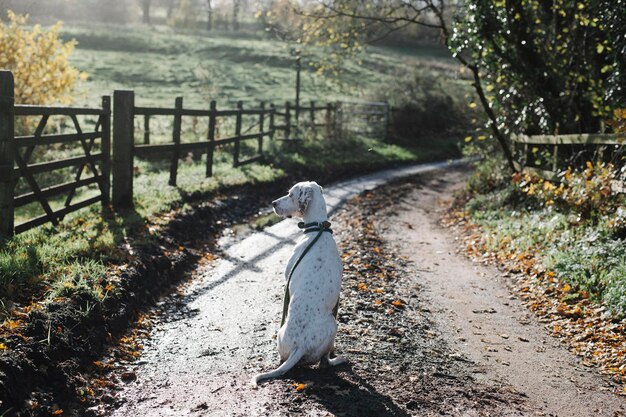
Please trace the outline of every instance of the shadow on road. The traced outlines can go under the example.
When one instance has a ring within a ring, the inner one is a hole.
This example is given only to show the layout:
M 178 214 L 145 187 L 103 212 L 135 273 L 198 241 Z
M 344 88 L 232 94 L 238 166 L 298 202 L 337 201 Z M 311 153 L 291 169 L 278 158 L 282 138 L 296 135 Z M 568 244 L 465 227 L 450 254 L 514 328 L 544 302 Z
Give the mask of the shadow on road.
M 380 392 L 355 372 L 349 363 L 336 369 L 321 370 L 316 368 L 298 368 L 289 373 L 291 377 L 298 381 L 307 381 L 307 398 L 318 403 L 332 415 L 348 415 L 368 417 L 391 416 L 408 417 L 409 415 L 388 396 Z

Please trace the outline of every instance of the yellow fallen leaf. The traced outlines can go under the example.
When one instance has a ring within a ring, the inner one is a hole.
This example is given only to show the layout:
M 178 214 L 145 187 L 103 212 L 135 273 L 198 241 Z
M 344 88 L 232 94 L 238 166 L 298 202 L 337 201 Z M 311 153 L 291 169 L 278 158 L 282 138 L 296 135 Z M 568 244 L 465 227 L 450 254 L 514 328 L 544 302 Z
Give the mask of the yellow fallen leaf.
M 358 289 L 364 291 L 368 289 L 368 286 L 364 283 L 360 282 L 357 286 Z
M 381 305 L 382 303 L 382 301 L 380 300 L 375 300 L 375 304 L 377 305 Z
M 19 327 L 20 327 L 21 323 L 19 320 L 7 320 L 4 322 L 4 326 L 8 328 L 9 330 L 13 330 Z
M 178 249 L 180 251 L 184 251 L 185 249 L 185 247 L 183 246 L 179 246 Z
M 58 409 L 51 414 L 53 415 L 59 415 L 63 414 L 63 409 Z
M 4 350 L 8 349 L 7 345 L 3 343 L 0 343 L 0 350 Z
M 394 300 L 391 304 L 397 307 L 402 307 L 402 302 L 398 300 Z
M 306 385 L 301 383 L 299 384 L 294 384 L 295 388 L 297 392 L 301 392 L 305 390 L 306 389 Z
M 571 288 L 572 287 L 568 284 L 565 284 L 562 289 L 563 292 L 570 292 Z

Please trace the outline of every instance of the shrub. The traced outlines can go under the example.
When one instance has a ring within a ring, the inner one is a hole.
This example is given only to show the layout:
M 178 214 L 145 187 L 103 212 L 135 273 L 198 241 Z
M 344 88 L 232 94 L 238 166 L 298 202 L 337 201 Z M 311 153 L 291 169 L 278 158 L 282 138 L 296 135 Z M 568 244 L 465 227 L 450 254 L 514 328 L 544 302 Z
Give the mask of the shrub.
M 468 131 L 472 130 L 472 119 L 477 117 L 474 111 L 468 107 L 466 97 L 470 88 L 469 84 L 461 82 L 439 75 L 433 75 L 424 71 L 416 71 L 414 74 L 401 78 L 396 85 L 391 87 L 387 86 L 374 93 L 373 100 L 378 101 L 386 101 L 392 106 L 389 129 L 389 139 L 394 143 L 405 145 L 414 145 L 434 137 L 452 136 L 458 139 L 466 135 Z
M 589 219 L 595 219 L 599 216 L 615 213 L 624 201 L 623 196 L 613 191 L 612 186 L 616 176 L 615 168 L 611 164 L 599 163 L 594 164 L 588 161 L 584 170 L 574 171 L 570 168 L 559 174 L 560 182 L 556 183 L 525 173 L 517 173 L 513 175 L 513 182 L 521 193 L 533 200 L 540 206 L 547 207 L 553 207 L 576 214 L 578 221 Z
M 8 14 L 9 24 L 0 22 L 0 68 L 12 70 L 15 81 L 15 102 L 21 104 L 47 104 L 55 102 L 66 104 L 72 102 L 72 93 L 77 80 L 86 78 L 86 74 L 79 71 L 70 65 L 68 58 L 75 48 L 76 41 L 62 42 L 59 37 L 61 22 L 44 31 L 38 24 L 30 29 L 26 28 L 27 17 L 17 15 L 9 10 Z

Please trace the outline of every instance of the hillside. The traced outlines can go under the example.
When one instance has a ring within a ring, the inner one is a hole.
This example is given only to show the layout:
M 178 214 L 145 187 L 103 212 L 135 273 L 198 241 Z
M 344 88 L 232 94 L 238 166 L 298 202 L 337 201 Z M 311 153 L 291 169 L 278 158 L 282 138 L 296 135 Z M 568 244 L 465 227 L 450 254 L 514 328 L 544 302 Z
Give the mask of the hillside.
M 178 33 L 167 27 L 151 27 L 96 25 L 75 25 L 65 25 L 63 32 L 64 39 L 74 39 L 79 43 L 71 59 L 73 64 L 89 74 L 89 79 L 79 87 L 78 103 L 98 101 L 101 95 L 110 93 L 114 89 L 134 89 L 141 105 L 170 105 L 176 96 L 183 95 L 188 105 L 205 106 L 209 100 L 228 101 L 266 99 L 279 103 L 295 98 L 295 63 L 287 43 L 249 34 L 234 34 L 230 32 L 198 32 L 194 34 Z M 302 86 L 302 100 L 326 100 L 372 98 L 383 86 L 396 84 L 397 80 L 417 70 L 455 76 L 456 67 L 444 48 L 430 45 L 417 48 L 404 48 L 372 47 L 360 58 L 361 62 L 349 61 L 339 79 L 333 80 L 315 74 L 308 64 L 320 57 L 323 51 L 310 51 L 303 59 Z

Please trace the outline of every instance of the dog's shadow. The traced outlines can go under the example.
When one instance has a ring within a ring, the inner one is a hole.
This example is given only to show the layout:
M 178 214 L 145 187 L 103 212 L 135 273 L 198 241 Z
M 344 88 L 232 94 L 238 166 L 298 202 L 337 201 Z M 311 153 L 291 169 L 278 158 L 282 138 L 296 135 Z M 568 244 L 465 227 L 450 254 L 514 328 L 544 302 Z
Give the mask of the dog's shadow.
M 407 417 L 411 415 L 396 404 L 391 397 L 381 393 L 357 373 L 350 364 L 343 364 L 336 368 L 325 369 L 309 368 L 295 368 L 287 374 L 295 381 L 303 382 L 307 385 L 305 396 L 309 401 L 316 402 L 327 410 L 331 415 L 348 416 L 394 416 Z

